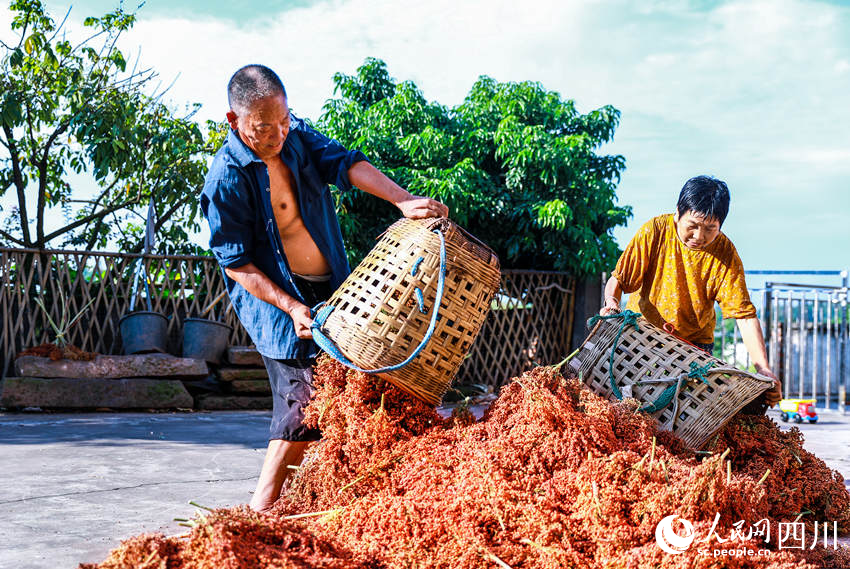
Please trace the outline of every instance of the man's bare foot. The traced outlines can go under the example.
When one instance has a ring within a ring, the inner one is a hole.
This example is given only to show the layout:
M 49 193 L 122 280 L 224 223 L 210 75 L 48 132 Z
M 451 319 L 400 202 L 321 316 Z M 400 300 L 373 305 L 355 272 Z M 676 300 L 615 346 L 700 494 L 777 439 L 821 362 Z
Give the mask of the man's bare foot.
M 261 500 L 256 500 L 252 499 L 248 506 L 255 512 L 265 514 L 270 512 L 274 505 L 275 501 L 265 503 Z
M 283 488 L 293 471 L 287 468 L 287 465 L 298 465 L 301 461 L 308 442 L 294 442 L 278 440 L 270 440 L 263 466 L 252 498 L 248 506 L 255 511 L 264 513 L 269 511 L 280 497 Z
M 248 506 L 253 510 L 259 513 L 269 513 L 277 502 L 280 496 L 286 493 L 291 483 L 291 475 L 288 475 L 279 487 L 275 485 L 271 487 L 266 487 L 261 490 L 259 487 L 253 493 L 253 497 Z

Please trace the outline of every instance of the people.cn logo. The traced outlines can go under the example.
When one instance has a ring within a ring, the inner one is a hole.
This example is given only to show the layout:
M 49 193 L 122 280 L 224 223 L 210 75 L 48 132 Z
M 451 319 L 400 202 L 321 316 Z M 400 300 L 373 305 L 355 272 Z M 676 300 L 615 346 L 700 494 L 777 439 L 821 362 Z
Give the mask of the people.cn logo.
M 657 526 L 655 534 L 657 545 L 664 551 L 671 554 L 679 554 L 685 552 L 690 546 L 695 538 L 694 528 L 690 521 L 683 518 L 679 518 L 675 513 L 662 519 Z M 684 535 L 681 535 L 675 531 L 673 526 L 678 521 L 684 529 Z

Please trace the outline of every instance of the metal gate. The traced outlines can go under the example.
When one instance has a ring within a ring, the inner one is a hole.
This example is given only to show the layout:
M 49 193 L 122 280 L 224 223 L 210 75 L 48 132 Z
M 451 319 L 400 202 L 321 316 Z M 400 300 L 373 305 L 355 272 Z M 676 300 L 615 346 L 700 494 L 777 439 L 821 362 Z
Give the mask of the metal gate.
M 747 271 L 748 275 L 762 275 L 771 277 L 806 276 L 821 276 L 838 277 L 839 285 L 818 285 L 768 281 L 762 287 L 750 288 L 751 298 L 756 305 L 764 333 L 771 368 L 783 382 L 783 395 L 787 398 L 816 398 L 820 407 L 846 411 L 847 395 L 850 388 L 850 307 L 848 303 L 848 271 Z M 739 367 L 750 367 L 750 359 L 741 341 L 737 326 L 718 317 L 718 323 L 715 333 L 715 355 Z

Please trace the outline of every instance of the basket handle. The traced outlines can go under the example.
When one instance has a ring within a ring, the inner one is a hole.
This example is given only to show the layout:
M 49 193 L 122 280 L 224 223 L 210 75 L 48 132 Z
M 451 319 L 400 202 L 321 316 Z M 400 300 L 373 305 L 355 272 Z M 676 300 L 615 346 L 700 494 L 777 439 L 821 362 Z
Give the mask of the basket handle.
M 754 373 L 731 366 L 725 365 L 727 366 L 720 366 L 712 368 L 708 373 L 710 374 L 723 373 L 727 373 L 731 375 L 742 375 L 753 379 L 772 384 L 774 380 L 766 376 L 756 373 Z
M 330 305 L 326 305 L 319 309 L 314 319 L 311 329 L 313 339 L 320 348 L 341 363 L 356 371 L 372 374 L 398 370 L 411 362 L 421 351 L 430 340 L 435 329 L 444 289 L 446 270 L 446 250 L 445 237 L 439 229 L 432 230 L 440 237 L 440 265 L 435 303 L 429 326 L 421 342 L 409 356 L 400 363 L 371 370 L 363 369 L 352 362 L 346 357 L 338 346 L 322 331 L 322 327 L 328 317 L 335 307 Z

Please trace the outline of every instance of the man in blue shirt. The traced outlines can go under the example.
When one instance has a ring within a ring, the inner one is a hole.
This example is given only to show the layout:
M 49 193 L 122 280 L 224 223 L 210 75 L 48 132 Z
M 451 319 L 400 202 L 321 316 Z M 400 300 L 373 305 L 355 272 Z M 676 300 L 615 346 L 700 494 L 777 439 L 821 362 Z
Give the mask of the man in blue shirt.
M 311 305 L 326 299 L 350 272 L 328 184 L 334 184 L 343 192 L 355 187 L 395 204 L 406 218 L 448 216 L 447 206 L 435 200 L 412 195 L 373 167 L 360 151 L 349 151 L 290 114 L 284 85 L 270 68 L 253 64 L 236 71 L 228 85 L 229 111 L 226 116 L 231 128 L 226 141 L 213 160 L 201 196 L 201 208 L 211 227 L 210 247 L 224 271 L 228 293 L 239 318 L 266 362 L 273 393 L 274 407 L 267 454 L 250 506 L 257 511 L 267 511 L 278 499 L 290 465 L 300 464 L 306 446 L 320 435 L 301 426 L 302 409 L 311 395 L 312 362 L 318 351 L 311 339 Z

